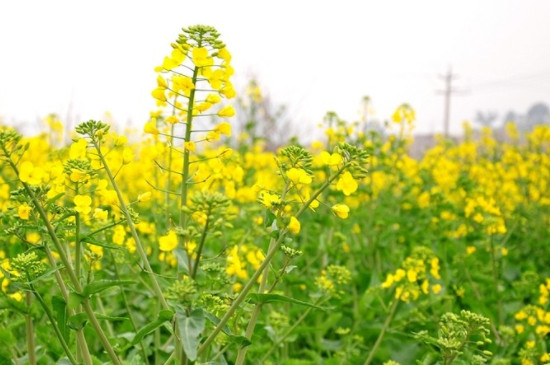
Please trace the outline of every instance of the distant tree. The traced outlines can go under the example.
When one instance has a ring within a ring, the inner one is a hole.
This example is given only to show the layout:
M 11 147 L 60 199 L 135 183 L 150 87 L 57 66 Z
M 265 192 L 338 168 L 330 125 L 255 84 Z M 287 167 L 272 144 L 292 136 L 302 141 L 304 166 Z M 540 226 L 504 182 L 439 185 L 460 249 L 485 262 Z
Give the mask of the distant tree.
M 478 111 L 476 115 L 475 121 L 480 125 L 486 127 L 492 127 L 498 116 L 498 114 L 494 112 L 484 112 Z
M 532 105 L 529 109 L 526 116 L 525 125 L 526 130 L 531 130 L 534 126 L 542 124 L 550 124 L 550 109 L 546 103 L 539 102 Z
M 266 149 L 273 150 L 286 143 L 294 136 L 299 134 L 295 124 L 293 124 L 288 115 L 286 107 L 282 105 L 275 104 L 269 96 L 263 93 L 256 78 L 252 78 L 249 82 L 243 97 L 238 98 L 237 103 L 237 128 L 238 132 L 246 132 L 251 142 L 261 139 L 265 141 Z
M 509 110 L 505 115 L 503 122 L 504 125 L 509 122 L 514 122 L 512 123 L 518 124 L 518 123 L 520 120 L 521 119 L 519 114 L 512 110 Z

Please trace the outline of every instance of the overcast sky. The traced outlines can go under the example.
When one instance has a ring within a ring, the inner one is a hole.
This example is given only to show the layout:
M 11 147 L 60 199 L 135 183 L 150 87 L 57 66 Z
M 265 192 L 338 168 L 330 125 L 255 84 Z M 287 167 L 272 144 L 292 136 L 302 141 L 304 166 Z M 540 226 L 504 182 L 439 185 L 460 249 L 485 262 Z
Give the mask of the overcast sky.
M 330 109 L 347 120 L 357 120 L 361 97 L 370 95 L 377 118 L 388 118 L 399 103 L 408 102 L 417 110 L 419 132 L 442 131 L 443 98 L 434 91 L 445 86 L 438 75 L 445 73 L 450 65 L 458 76 L 454 86 L 463 92 L 453 97 L 451 111 L 452 131 L 458 132 L 463 119 L 473 120 L 477 110 L 498 112 L 501 118 L 509 109 L 523 113 L 536 101 L 550 102 L 550 1 L 543 0 L 379 1 L 286 1 L 101 1 L 0 1 L 0 114 L 9 124 L 36 125 L 36 120 L 51 112 L 76 115 L 82 120 L 101 118 L 108 110 L 122 126 L 130 122 L 141 128 L 154 104 L 150 92 L 156 86 L 154 69 L 170 51 L 170 45 L 184 26 L 206 24 L 217 27 L 232 54 L 236 85 L 243 85 L 252 74 L 258 78 L 263 89 L 278 103 L 287 105 L 293 120 L 298 124 L 315 126 Z

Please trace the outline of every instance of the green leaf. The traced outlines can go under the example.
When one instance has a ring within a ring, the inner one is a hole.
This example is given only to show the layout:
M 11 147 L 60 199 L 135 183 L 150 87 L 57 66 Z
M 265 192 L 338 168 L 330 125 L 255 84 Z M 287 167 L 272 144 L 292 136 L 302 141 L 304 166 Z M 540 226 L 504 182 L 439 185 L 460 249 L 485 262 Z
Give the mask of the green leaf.
M 74 309 L 78 307 L 81 303 L 84 298 L 83 296 L 75 292 L 71 292 L 69 295 L 68 308 L 70 309 Z
M 197 357 L 197 352 L 200 342 L 199 338 L 205 326 L 205 317 L 202 308 L 195 308 L 188 317 L 185 313 L 178 313 L 176 317 L 178 327 L 180 331 L 181 341 L 185 352 L 189 360 L 195 361 Z
M 320 307 L 313 304 L 282 295 L 276 294 L 250 293 L 248 297 L 252 303 L 257 304 L 261 303 L 284 302 L 301 305 L 321 310 L 326 311 L 326 308 Z
M 67 323 L 69 328 L 70 328 L 76 331 L 82 329 L 87 323 L 88 319 L 86 313 L 82 312 L 69 317 Z
M 52 296 L 52 306 L 55 314 L 55 318 L 57 322 L 58 327 L 62 335 L 66 342 L 69 342 L 69 338 L 70 330 L 67 325 L 67 320 L 68 314 L 67 309 L 67 305 L 65 301 L 62 297 L 58 296 Z
M 114 249 L 119 250 L 124 248 L 121 246 L 110 245 L 100 241 L 92 236 L 84 236 L 80 238 L 80 242 L 83 242 L 102 247 L 110 249 Z
M 96 318 L 100 320 L 115 321 L 122 321 L 129 320 L 129 318 L 128 317 L 110 316 L 98 313 L 95 313 Z
M 272 226 L 272 225 L 276 218 L 275 214 L 270 210 L 268 209 L 267 208 L 265 212 L 264 227 L 268 228 L 268 227 Z
M 180 269 L 184 272 L 188 274 L 189 274 L 189 270 L 188 263 L 189 265 L 188 257 L 187 253 L 182 249 L 178 248 L 173 251 L 173 253 L 177 260 L 177 264 Z
M 250 345 L 251 341 L 244 336 L 240 335 L 234 335 L 227 325 L 225 325 L 221 330 L 227 337 L 230 342 L 236 344 L 241 347 L 245 347 Z M 204 316 L 216 326 L 218 326 L 220 319 L 208 312 L 204 312 Z
M 66 357 L 63 358 L 56 362 L 56 365 L 72 365 L 72 362 Z
M 129 285 L 137 283 L 132 280 L 98 280 L 100 281 L 95 281 L 85 286 L 82 294 L 86 297 L 100 292 L 111 287 L 116 286 L 122 286 Z
M 17 342 L 15 338 L 9 329 L 5 328 L 0 328 L 0 343 L 4 344 L 9 347 L 14 346 L 18 343 Z
M 52 268 L 46 271 L 42 274 L 31 281 L 28 283 L 32 284 L 39 281 L 47 278 L 53 274 L 57 271 L 64 268 L 63 264 L 54 268 Z
M 174 312 L 170 310 L 161 310 L 158 315 L 157 319 L 143 327 L 140 331 L 138 331 L 133 339 L 130 343 L 126 345 L 122 351 L 126 351 L 136 344 L 140 342 L 145 336 L 153 331 L 159 327 L 165 322 L 169 320 L 174 316 Z

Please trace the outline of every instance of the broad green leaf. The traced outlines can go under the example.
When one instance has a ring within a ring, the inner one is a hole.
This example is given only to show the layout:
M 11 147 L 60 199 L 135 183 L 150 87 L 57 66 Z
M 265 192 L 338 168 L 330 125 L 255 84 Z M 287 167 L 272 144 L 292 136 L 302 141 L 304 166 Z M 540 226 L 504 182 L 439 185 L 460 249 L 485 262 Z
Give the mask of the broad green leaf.
M 67 323 L 69 328 L 70 328 L 76 331 L 81 329 L 87 324 L 88 318 L 86 314 L 87 313 L 81 312 L 69 317 Z
M 5 328 L 0 328 L 0 343 L 4 344 L 9 347 L 10 346 L 15 346 L 17 342 L 15 338 L 9 329 Z
M 136 344 L 147 335 L 159 327 L 165 322 L 169 320 L 174 316 L 174 312 L 170 310 L 161 310 L 158 315 L 157 319 L 151 322 L 138 331 L 132 341 L 124 347 L 123 351 L 127 350 Z
M 195 308 L 188 317 L 185 313 L 178 313 L 176 317 L 178 327 L 180 332 L 181 340 L 184 350 L 189 360 L 194 361 L 196 360 L 198 347 L 200 343 L 200 335 L 204 329 L 205 325 L 205 317 L 202 308 Z
M 326 310 L 325 308 L 317 306 L 313 304 L 282 295 L 276 294 L 250 293 L 252 294 L 247 295 L 251 302 L 256 304 L 261 303 L 284 302 L 296 304 L 305 306 L 321 310 Z
M 81 303 L 84 298 L 83 296 L 75 292 L 71 292 L 69 295 L 68 308 L 70 309 L 74 309 L 78 307 Z
M 67 319 L 68 315 L 66 302 L 62 297 L 58 296 L 52 296 L 52 306 L 55 313 L 55 318 L 57 322 L 58 327 L 62 335 L 66 342 L 69 342 L 69 338 L 70 330 L 67 325 Z
M 135 281 L 131 280 L 98 280 L 100 281 L 95 281 L 85 286 L 82 294 L 86 297 L 100 292 L 111 287 L 116 286 L 122 286 L 135 284 Z

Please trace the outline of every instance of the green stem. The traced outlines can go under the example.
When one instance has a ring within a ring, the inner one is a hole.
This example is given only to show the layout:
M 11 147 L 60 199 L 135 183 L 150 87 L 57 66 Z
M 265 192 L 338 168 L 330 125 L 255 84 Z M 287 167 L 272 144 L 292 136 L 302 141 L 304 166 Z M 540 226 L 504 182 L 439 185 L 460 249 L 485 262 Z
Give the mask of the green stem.
M 138 328 L 136 322 L 129 305 L 125 291 L 123 286 L 120 287 L 121 292 L 121 296 L 127 313 L 131 324 L 134 331 L 137 333 L 139 329 Z M 120 280 L 120 276 L 119 269 L 114 256 L 111 251 L 109 251 L 113 265 L 115 277 L 118 280 Z M 143 357 L 144 357 L 144 362 L 148 363 L 146 350 L 142 339 L 139 343 Z
M 265 363 L 265 361 L 271 353 L 276 350 L 279 345 L 289 336 L 292 334 L 292 333 L 298 326 L 309 314 L 312 311 L 313 307 L 308 307 L 306 310 L 283 335 L 278 338 L 278 339 L 261 359 L 259 363 Z M 319 306 L 328 299 L 327 297 L 325 300 L 318 300 L 313 304 Z
M 180 209 L 179 221 L 180 227 L 185 228 L 186 224 L 187 215 L 181 208 L 182 207 L 187 205 L 189 171 L 189 163 L 190 151 L 184 148 L 183 156 L 182 179 L 180 202 Z M 192 83 L 195 87 L 190 92 L 185 126 L 185 142 L 189 142 L 191 138 L 193 114 L 193 109 L 196 91 L 196 86 L 199 68 L 195 66 L 193 70 Z M 182 346 L 179 340 L 179 326 L 175 326 L 175 335 L 178 342 L 175 348 L 176 363 L 180 363 L 183 364 L 187 362 L 186 354 L 182 352 Z M 180 246 L 183 247 L 184 243 L 184 236 L 179 236 L 178 241 Z M 197 47 L 201 47 L 202 39 L 199 39 Z M 188 256 L 188 263 L 191 264 L 191 258 Z M 195 271 L 198 265 L 198 261 L 196 262 Z M 198 260 L 200 256 L 196 256 Z M 190 266 L 188 270 L 192 270 Z
M 139 237 L 131 216 L 128 210 L 120 189 L 117 184 L 98 143 L 93 139 L 92 141 L 111 184 L 117 195 L 122 213 L 124 214 L 127 223 L 130 229 L 132 237 L 136 244 L 136 248 L 146 270 L 146 272 L 150 279 L 153 286 L 154 293 L 157 297 L 162 305 L 163 309 L 170 309 L 165 299 L 159 284 L 151 267 L 143 245 Z
M 53 316 L 49 308 L 44 301 L 38 292 L 37 292 L 32 284 L 29 284 L 30 289 L 39 302 L 47 316 L 54 331 L 59 341 L 71 363 L 75 365 L 77 364 L 76 358 L 74 356 L 71 352 Z
M 78 329 L 76 333 L 77 355 L 77 361 L 80 356 L 86 365 L 92 365 L 92 361 L 88 346 L 82 329 Z M 69 300 L 69 295 L 68 291 L 59 271 L 55 271 L 54 276 L 66 304 Z M 48 245 L 44 245 L 44 249 L 51 267 L 57 267 L 57 264 L 50 249 Z M 76 312 L 72 309 L 68 309 L 68 313 L 71 317 Z
M 75 270 L 78 280 L 81 280 L 82 276 L 81 268 L 82 252 L 82 244 L 80 240 L 80 234 L 81 224 L 80 215 L 77 211 L 75 214 Z M 78 183 L 75 183 L 76 187 L 75 188 L 75 194 L 79 195 Z
M 257 303 L 254 307 L 252 314 L 246 329 L 245 336 L 248 340 L 251 340 L 255 327 L 257 321 L 262 307 L 262 303 Z M 269 272 L 269 267 L 270 266 L 266 265 L 263 271 L 261 280 L 258 292 L 263 293 L 267 285 L 267 279 Z M 235 365 L 242 365 L 245 359 L 248 347 L 246 346 L 239 348 Z M 276 243 L 276 239 L 271 238 L 268 250 L 268 252 L 274 251 L 273 248 Z
M 195 279 L 199 265 L 200 260 L 202 251 L 204 245 L 208 230 L 209 224 L 211 217 L 211 205 L 208 209 L 206 222 L 202 232 L 200 242 L 197 251 L 197 255 L 193 269 L 191 274 L 191 278 Z
M 497 308 L 498 312 L 497 317 L 498 321 L 497 325 L 502 323 L 502 306 L 501 297 L 498 293 L 498 280 L 499 278 L 497 265 L 494 245 L 493 238 L 494 237 L 491 233 L 490 242 L 490 247 L 491 263 L 493 278 L 494 292 L 497 297 Z
M 182 181 L 180 201 L 180 207 L 187 206 L 188 190 L 189 168 L 189 163 L 190 153 L 188 149 L 184 149 L 183 159 L 182 176 Z M 196 89 L 192 89 L 190 92 L 188 104 L 188 109 L 186 121 L 185 138 L 185 142 L 189 142 L 191 139 L 192 128 L 193 114 L 193 106 L 195 97 Z M 180 224 L 184 229 L 185 225 L 186 213 L 180 210 Z M 192 81 L 193 85 L 196 85 L 199 68 L 195 67 L 193 72 Z M 200 47 L 200 41 L 198 46 Z
M 34 328 L 31 311 L 32 297 L 31 293 L 26 293 L 26 303 L 28 307 L 29 313 L 25 315 L 26 327 L 26 337 L 28 352 L 29 365 L 36 365 L 37 363 L 35 349 L 34 332 Z
M 399 297 L 393 299 L 394 300 L 390 308 L 390 311 L 384 323 L 381 331 L 371 351 L 364 364 L 365 365 L 369 365 L 372 361 L 376 352 L 379 347 L 386 332 L 395 314 L 399 301 Z

